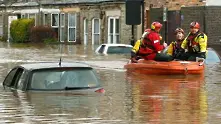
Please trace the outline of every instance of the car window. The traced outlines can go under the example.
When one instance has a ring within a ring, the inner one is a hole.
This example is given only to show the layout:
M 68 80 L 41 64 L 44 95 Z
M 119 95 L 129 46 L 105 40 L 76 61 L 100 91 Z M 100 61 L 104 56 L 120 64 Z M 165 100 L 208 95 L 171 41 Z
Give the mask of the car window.
M 21 74 L 21 75 L 18 81 L 17 85 L 17 89 L 18 89 L 22 90 L 24 87 L 27 76 L 27 72 L 26 71 L 22 71 Z
M 4 82 L 3 83 L 4 85 L 15 88 L 18 88 L 16 87 L 21 76 L 23 72 L 23 69 L 21 68 L 18 68 L 11 70 L 7 76 Z
M 13 80 L 15 73 L 16 75 L 17 68 L 15 68 L 11 70 L 6 77 L 3 83 L 3 85 L 5 85 L 9 87 L 12 85 Z
M 99 81 L 95 75 L 93 71 L 94 70 L 89 68 L 87 69 L 81 69 L 55 70 L 46 70 L 48 71 L 43 70 L 34 72 L 32 75 L 30 89 L 51 90 L 59 89 L 72 88 L 82 88 L 95 87 L 100 86 L 100 82 Z
M 98 53 L 103 53 L 105 48 L 105 45 L 102 45 L 98 51 Z
M 121 46 L 111 46 L 109 47 L 108 48 L 107 53 L 109 54 L 113 54 L 126 53 L 131 53 L 131 49 L 133 49 L 131 47 Z
M 20 68 L 18 68 L 14 77 L 14 83 L 13 83 L 13 86 L 11 86 L 17 89 L 18 83 L 22 75 L 22 74 L 24 72 L 24 69 Z M 21 85 L 20 83 L 19 85 Z M 20 82 L 21 83 L 21 82 Z

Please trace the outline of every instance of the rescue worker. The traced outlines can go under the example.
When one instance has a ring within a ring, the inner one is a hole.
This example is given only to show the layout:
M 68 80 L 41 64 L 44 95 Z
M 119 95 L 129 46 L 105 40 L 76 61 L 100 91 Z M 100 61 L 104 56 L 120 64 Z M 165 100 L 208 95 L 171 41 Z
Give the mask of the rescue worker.
M 181 48 L 181 45 L 184 40 L 184 30 L 181 28 L 177 28 L 174 33 L 175 37 L 176 37 L 176 41 L 172 41 L 168 47 L 167 54 L 171 56 L 175 59 L 180 59 L 181 55 L 180 57 L 180 54 L 178 54 Z
M 165 42 L 164 45 L 161 45 L 160 43 L 161 37 L 159 33 L 160 29 L 161 31 L 162 24 L 158 22 L 153 22 L 151 25 L 151 29 L 147 29 L 142 36 L 141 40 L 139 40 L 137 41 L 132 49 L 131 56 L 131 61 L 133 62 L 137 62 L 137 56 L 141 56 L 143 59 L 148 60 L 165 61 L 171 61 L 172 59 L 172 57 L 166 54 L 160 54 L 160 53 L 167 45 Z
M 180 52 L 181 54 L 184 53 L 181 58 L 182 58 L 182 60 L 192 61 L 196 61 L 196 57 L 203 58 L 205 59 L 206 58 L 207 46 L 207 39 L 208 39 L 206 34 L 200 31 L 200 24 L 197 22 L 191 22 L 190 27 L 190 31 L 189 33 L 182 43 L 181 46 Z M 187 50 L 186 54 L 185 52 L 184 54 L 186 48 Z

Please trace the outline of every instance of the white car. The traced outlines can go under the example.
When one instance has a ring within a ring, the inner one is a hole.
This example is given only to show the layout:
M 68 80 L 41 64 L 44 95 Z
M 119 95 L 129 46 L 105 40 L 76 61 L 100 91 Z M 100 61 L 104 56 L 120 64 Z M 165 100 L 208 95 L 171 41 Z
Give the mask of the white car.
M 96 50 L 95 52 L 98 54 L 130 54 L 131 52 L 131 50 L 133 46 L 128 44 L 101 44 Z

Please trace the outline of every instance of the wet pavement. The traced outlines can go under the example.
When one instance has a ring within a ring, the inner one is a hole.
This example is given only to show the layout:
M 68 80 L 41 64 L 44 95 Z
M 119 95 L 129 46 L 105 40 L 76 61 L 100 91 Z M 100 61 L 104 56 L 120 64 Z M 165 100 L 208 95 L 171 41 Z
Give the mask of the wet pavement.
M 95 68 L 102 83 L 102 85 L 106 90 L 105 94 L 86 94 L 82 95 L 63 92 L 54 93 L 42 92 L 27 92 L 4 90 L 1 84 L 0 89 L 0 123 L 21 123 L 30 124 L 35 123 L 39 124 L 54 123 L 62 123 L 66 124 L 71 123 L 76 124 L 80 123 L 101 124 L 105 123 L 112 124 L 180 124 L 217 124 L 221 123 L 221 75 L 221 68 L 220 64 L 207 64 L 204 75 L 173 76 L 145 75 L 126 72 L 123 67 L 127 62 L 129 56 L 121 55 L 96 55 L 94 52 L 96 47 L 79 45 L 41 45 L 37 44 L 21 45 L 15 45 L 4 43 L 0 43 L 0 52 L 1 56 L 0 63 L 0 79 L 2 83 L 4 78 L 11 68 L 21 63 L 39 62 L 46 61 L 59 61 L 60 57 L 65 61 L 80 61 L 88 63 Z

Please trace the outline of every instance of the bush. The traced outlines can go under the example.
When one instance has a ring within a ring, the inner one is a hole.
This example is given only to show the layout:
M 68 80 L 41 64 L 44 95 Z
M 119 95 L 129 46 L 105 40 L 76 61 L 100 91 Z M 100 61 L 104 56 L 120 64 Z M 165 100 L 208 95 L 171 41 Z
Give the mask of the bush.
M 53 38 L 46 38 L 48 39 L 44 39 L 43 42 L 46 43 L 53 43 L 57 42 L 57 39 Z
M 12 42 L 21 43 L 28 42 L 29 40 L 30 30 L 32 26 L 33 28 L 34 24 L 34 19 L 20 19 L 12 21 L 10 28 L 10 32 L 12 40 Z
M 33 42 L 46 42 L 48 43 L 51 42 L 49 43 L 53 42 L 57 42 L 56 33 L 50 26 L 36 26 L 32 28 L 31 31 L 30 40 Z

